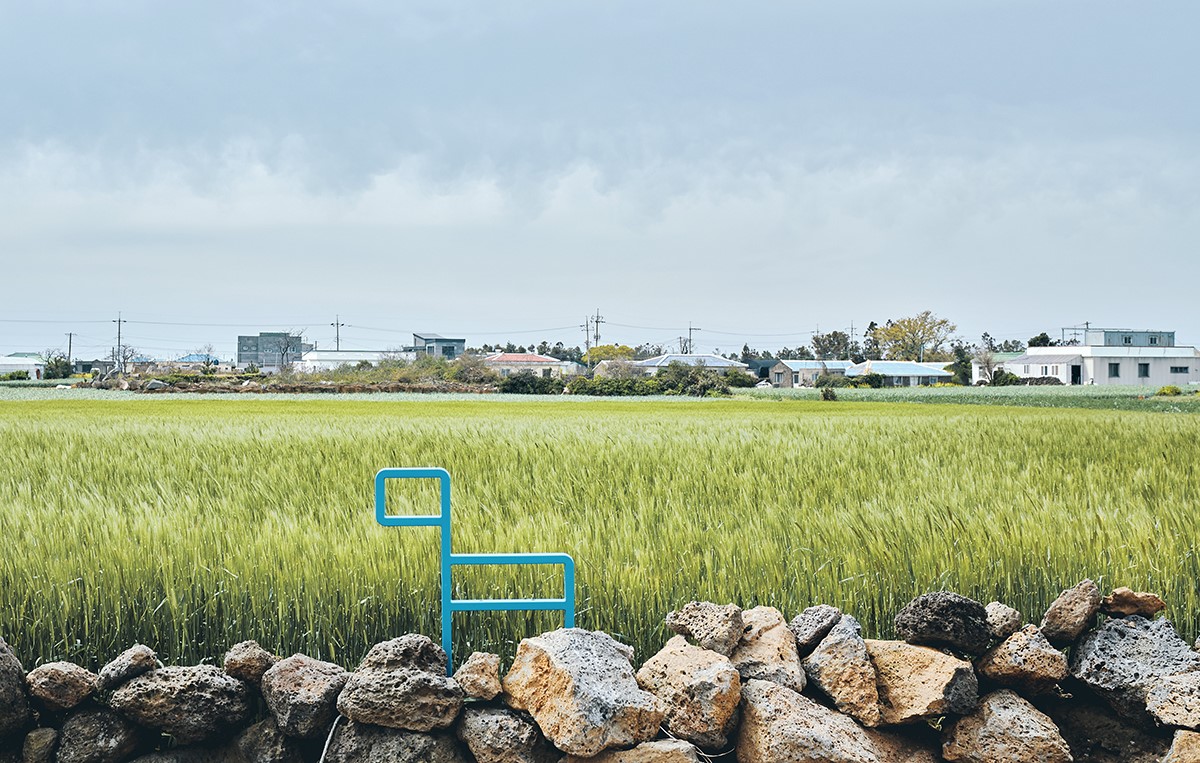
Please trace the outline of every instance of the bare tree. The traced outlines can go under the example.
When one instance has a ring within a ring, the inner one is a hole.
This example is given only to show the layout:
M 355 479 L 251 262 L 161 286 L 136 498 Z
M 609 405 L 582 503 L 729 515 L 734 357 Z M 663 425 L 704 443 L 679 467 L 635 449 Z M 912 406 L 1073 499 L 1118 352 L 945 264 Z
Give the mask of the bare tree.
M 999 364 L 992 349 L 985 345 L 976 349 L 972 356 L 972 360 L 980 366 L 980 377 L 989 384 L 993 381 L 994 374 Z

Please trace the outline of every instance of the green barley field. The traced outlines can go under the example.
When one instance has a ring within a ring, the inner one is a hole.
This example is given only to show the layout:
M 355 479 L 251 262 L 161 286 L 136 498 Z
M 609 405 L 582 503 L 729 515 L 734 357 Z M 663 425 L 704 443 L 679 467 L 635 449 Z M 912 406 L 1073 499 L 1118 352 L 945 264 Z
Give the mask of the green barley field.
M 1036 619 L 1060 589 L 1086 576 L 1163 594 L 1175 623 L 1191 639 L 1200 631 L 1200 416 L 1155 412 L 841 400 L 834 403 L 765 396 L 707 400 L 643 400 L 360 397 L 304 398 L 110 396 L 105 399 L 51 400 L 11 396 L 0 400 L 0 632 L 27 664 L 67 658 L 94 668 L 134 642 L 147 643 L 167 662 L 214 660 L 231 644 L 250 637 L 281 653 L 303 652 L 352 666 L 373 642 L 414 630 L 438 637 L 437 530 L 376 526 L 371 479 L 381 466 L 439 465 L 453 474 L 456 552 L 566 551 L 579 561 L 579 625 L 613 632 L 647 656 L 665 640 L 662 615 L 693 598 L 778 606 L 789 618 L 811 603 L 830 602 L 858 616 L 869 634 L 887 637 L 894 612 L 916 593 L 947 587 L 983 601 L 1004 600 Z M 554 614 L 463 614 L 455 649 L 510 652 L 520 637 L 558 626 Z M 458 596 L 560 596 L 558 571 L 544 570 L 466 570 L 455 580 Z M 393 511 L 433 511 L 437 496 L 420 485 L 396 486 Z

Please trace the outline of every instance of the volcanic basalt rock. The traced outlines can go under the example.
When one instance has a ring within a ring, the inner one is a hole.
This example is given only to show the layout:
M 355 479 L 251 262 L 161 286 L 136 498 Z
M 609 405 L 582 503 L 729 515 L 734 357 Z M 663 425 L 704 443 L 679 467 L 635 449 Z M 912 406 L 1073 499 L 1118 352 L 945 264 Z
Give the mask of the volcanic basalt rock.
M 566 628 L 521 640 L 512 667 L 502 682 L 510 706 L 529 711 L 547 739 L 564 752 L 583 757 L 593 756 L 609 748 L 626 747 L 654 739 L 668 711 L 667 704 L 654 695 L 639 688 L 630 662 L 633 656 L 633 649 L 617 642 L 605 633 L 574 628 Z

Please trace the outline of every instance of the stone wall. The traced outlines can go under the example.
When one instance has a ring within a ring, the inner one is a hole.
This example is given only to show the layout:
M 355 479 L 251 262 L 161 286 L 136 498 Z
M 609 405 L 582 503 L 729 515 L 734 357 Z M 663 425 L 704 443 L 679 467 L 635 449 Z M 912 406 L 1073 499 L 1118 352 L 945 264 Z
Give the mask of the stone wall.
M 920 595 L 896 615 L 896 642 L 864 638 L 854 617 L 826 604 L 810 607 L 789 621 L 775 608 L 691 602 L 665 619 L 676 635 L 637 668 L 632 649 L 601 632 L 565 628 L 521 641 L 512 666 L 502 675 L 499 656 L 475 652 L 451 678 L 445 675 L 445 652 L 426 636 L 412 634 L 377 644 L 353 672 L 300 654 L 281 658 L 248 641 L 231 647 L 221 666 L 162 666 L 149 646 L 135 645 L 96 673 L 66 662 L 43 664 L 26 673 L 14 652 L 0 639 L 0 763 L 578 763 L 587 759 L 603 763 L 869 763 L 998 762 L 1200 763 L 1200 653 L 1182 640 L 1169 621 L 1156 617 L 1165 607 L 1156 595 L 1117 589 L 1106 597 L 1087 579 L 1062 593 L 1036 625 L 1003 603 L 980 603 L 947 591 Z

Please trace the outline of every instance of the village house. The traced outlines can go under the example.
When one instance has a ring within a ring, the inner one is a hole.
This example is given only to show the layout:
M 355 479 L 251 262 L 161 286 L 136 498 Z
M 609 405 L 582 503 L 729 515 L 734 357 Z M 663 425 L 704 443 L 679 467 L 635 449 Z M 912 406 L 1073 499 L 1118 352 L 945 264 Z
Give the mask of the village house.
M 45 362 L 40 355 L 33 355 L 25 353 L 17 353 L 0 358 L 0 376 L 21 372 L 25 372 L 30 380 L 39 380 L 45 377 Z
M 845 374 L 847 378 L 853 379 L 870 374 L 877 374 L 883 377 L 883 387 L 894 387 L 928 386 L 941 382 L 949 382 L 953 376 L 951 372 L 942 368 L 936 363 L 923 363 L 911 361 L 869 360 L 862 363 L 853 365 L 846 369 Z
M 847 369 L 854 365 L 853 361 L 845 360 L 779 360 L 771 367 L 767 378 L 773 387 L 779 388 L 812 387 L 820 376 L 844 376 Z
M 576 362 L 533 353 L 512 353 L 502 352 L 486 356 L 483 360 L 484 364 L 502 377 L 507 377 L 527 371 L 541 377 L 562 377 L 582 374 L 585 370 L 584 366 Z
M 1171 331 L 1089 328 L 1084 333 L 1083 344 L 1028 348 L 1021 356 L 1005 362 L 1005 370 L 1023 379 L 1046 377 L 1054 378 L 1067 385 L 1134 385 L 1154 387 L 1200 383 L 1200 354 L 1195 347 L 1175 345 L 1175 332 Z

